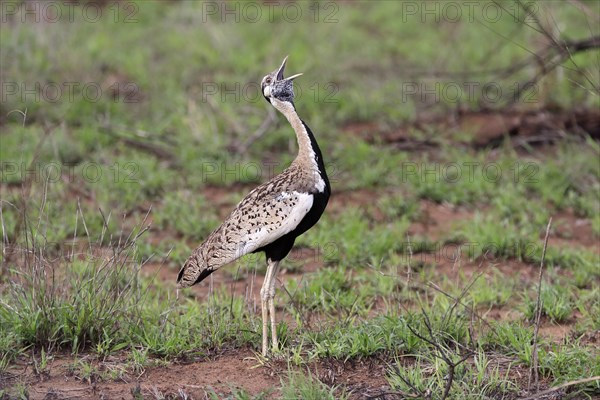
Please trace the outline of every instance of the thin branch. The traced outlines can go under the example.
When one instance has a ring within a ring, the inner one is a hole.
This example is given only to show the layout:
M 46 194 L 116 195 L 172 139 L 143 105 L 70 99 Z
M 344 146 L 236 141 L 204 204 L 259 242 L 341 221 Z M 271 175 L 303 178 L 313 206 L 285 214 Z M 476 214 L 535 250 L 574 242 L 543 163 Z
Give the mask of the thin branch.
M 412 245 L 410 239 L 410 237 L 408 232 L 408 230 L 406 234 L 407 240 L 407 248 L 409 253 L 409 257 L 407 265 L 407 285 L 409 285 L 411 280 L 412 274 L 412 266 L 411 264 L 413 256 Z
M 433 346 L 437 350 L 438 356 L 448 367 L 448 376 L 447 376 L 443 394 L 441 398 L 443 400 L 447 398 L 450 392 L 454 380 L 455 368 L 469 358 L 474 352 L 467 348 L 467 354 L 462 357 L 459 361 L 455 362 L 452 361 L 447 353 L 447 349 L 440 344 L 435 338 L 435 335 L 429 317 L 426 312 L 422 309 L 422 314 L 424 318 L 424 323 L 427 329 L 430 338 L 428 338 L 418 332 L 409 324 L 406 325 L 409 330 L 418 338 Z
M 516 0 L 517 3 L 527 14 L 523 22 L 525 24 L 538 32 L 542 34 L 551 42 L 556 46 L 560 46 L 560 45 L 556 38 L 545 28 L 541 22 L 538 17 L 532 9 L 530 4 L 526 4 L 519 0 Z M 537 28 L 531 25 L 525 20 L 529 17 L 534 21 L 537 26 Z
M 10 114 L 15 113 L 17 113 L 21 115 L 23 117 L 22 122 L 22 127 L 25 127 L 26 122 L 27 118 L 27 113 L 28 109 L 26 108 L 25 107 L 25 111 L 17 110 L 19 109 L 12 110 L 7 113 L 7 118 Z
M 588 17 L 593 17 L 597 20 L 596 21 L 600 22 L 600 15 L 592 9 L 586 4 L 580 0 L 566 0 L 581 11 Z M 588 23 L 589 25 L 589 20 Z
M 531 396 L 526 397 L 519 400 L 530 400 L 539 399 L 542 397 L 557 391 L 573 386 L 577 385 L 596 381 L 600 381 L 600 376 L 592 376 L 594 377 L 587 378 L 566 382 L 562 384 L 557 386 L 537 393 Z
M 538 340 L 538 336 L 541 317 L 542 309 L 541 291 L 542 285 L 544 267 L 544 263 L 549 235 L 552 222 L 552 217 L 550 217 L 547 225 L 544 242 L 539 271 L 536 310 L 534 329 L 533 347 L 532 358 L 533 356 L 532 365 L 532 369 L 536 391 L 539 391 L 539 373 Z M 528 389 L 530 389 L 531 379 L 531 373 L 530 373 L 528 385 Z
M 267 115 L 261 124 L 254 133 L 249 136 L 244 143 L 235 143 L 230 147 L 236 152 L 241 154 L 246 152 L 251 145 L 257 140 L 261 138 L 269 129 L 276 120 L 276 114 L 273 107 L 269 107 Z
M 26 174 L 25 178 L 21 183 L 20 209 L 21 213 L 21 218 L 18 218 L 13 231 L 13 240 L 16 245 L 19 236 L 22 230 L 25 232 L 25 239 L 26 245 L 28 248 L 27 216 L 27 211 L 29 203 L 29 199 L 33 182 L 36 178 L 36 174 Z M 59 125 L 50 126 L 46 124 L 42 129 L 43 129 L 44 134 L 37 143 L 33 153 L 33 156 L 26 171 L 36 171 L 35 166 L 41 151 L 43 145 L 47 139 Z M 27 108 L 24 114 L 21 112 L 26 119 Z M 22 123 L 25 124 L 25 118 Z M 21 158 L 22 160 L 23 154 L 22 153 Z
M 412 398 L 416 399 L 425 397 L 420 393 L 416 394 L 408 393 L 401 391 L 380 391 L 374 394 L 363 394 L 366 399 L 384 399 L 387 395 L 400 396 L 403 398 Z M 407 383 L 402 376 L 399 376 L 400 379 L 404 381 L 407 385 L 412 386 L 408 381 Z
M 578 65 L 573 62 L 573 54 L 590 50 L 600 48 L 600 36 L 597 36 L 578 41 L 567 41 L 554 45 L 539 53 L 539 62 L 541 69 L 535 76 L 526 82 L 518 85 L 518 88 L 513 95 L 510 104 L 516 103 L 521 98 L 522 94 L 533 87 L 545 76 L 551 72 L 567 60 L 571 60 L 576 67 Z M 577 68 L 582 74 L 587 81 L 591 84 L 593 89 L 600 92 L 600 88 L 579 68 Z
M 144 152 L 149 153 L 162 160 L 168 161 L 174 164 L 176 163 L 173 153 L 161 146 L 154 143 L 136 138 L 128 137 L 122 134 L 116 133 L 114 126 L 106 125 L 101 128 L 105 133 L 117 140 L 122 142 L 127 145 Z

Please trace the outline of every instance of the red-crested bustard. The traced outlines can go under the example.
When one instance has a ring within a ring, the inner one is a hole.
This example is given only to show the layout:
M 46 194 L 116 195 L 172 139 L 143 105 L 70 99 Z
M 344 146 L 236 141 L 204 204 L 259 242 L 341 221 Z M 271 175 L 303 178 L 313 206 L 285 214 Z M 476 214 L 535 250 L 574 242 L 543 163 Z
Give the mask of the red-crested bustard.
M 179 287 L 188 287 L 200 282 L 217 269 L 249 253 L 264 252 L 266 256 L 267 270 L 261 290 L 262 322 L 262 354 L 266 357 L 268 345 L 268 315 L 270 314 L 271 330 L 273 350 L 278 350 L 274 301 L 276 277 L 280 261 L 286 257 L 293 246 L 295 239 L 309 229 L 319 220 L 325 209 L 330 195 L 330 186 L 321 152 L 313 133 L 297 114 L 294 104 L 293 79 L 301 75 L 300 73 L 284 79 L 283 74 L 287 59 L 286 57 L 279 68 L 262 79 L 261 87 L 264 98 L 285 116 L 295 131 L 299 148 L 297 156 L 288 168 L 274 178 L 251 191 L 236 207 L 224 222 L 210 234 L 200 246 L 196 248 L 180 270 L 177 281 Z

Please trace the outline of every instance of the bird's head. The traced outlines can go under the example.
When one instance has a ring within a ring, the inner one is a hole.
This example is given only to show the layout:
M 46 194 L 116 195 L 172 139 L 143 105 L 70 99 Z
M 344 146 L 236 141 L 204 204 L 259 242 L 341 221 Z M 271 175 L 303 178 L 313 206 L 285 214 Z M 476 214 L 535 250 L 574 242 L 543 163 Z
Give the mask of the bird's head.
M 262 93 L 266 100 L 275 106 L 274 99 L 283 102 L 288 102 L 293 104 L 294 95 L 293 86 L 293 80 L 303 74 L 302 73 L 296 74 L 285 79 L 283 75 L 286 63 L 288 57 L 286 56 L 279 68 L 268 74 L 262 79 L 261 86 Z

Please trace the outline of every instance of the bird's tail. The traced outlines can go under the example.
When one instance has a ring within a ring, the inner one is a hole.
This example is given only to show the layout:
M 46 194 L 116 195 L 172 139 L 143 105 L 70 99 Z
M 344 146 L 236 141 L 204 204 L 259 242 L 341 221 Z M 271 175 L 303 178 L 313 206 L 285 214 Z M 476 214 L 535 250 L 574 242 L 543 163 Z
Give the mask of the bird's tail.
M 215 270 L 206 266 L 196 254 L 192 254 L 186 261 L 179 272 L 177 279 L 177 285 L 181 288 L 188 287 L 200 282 L 208 276 Z

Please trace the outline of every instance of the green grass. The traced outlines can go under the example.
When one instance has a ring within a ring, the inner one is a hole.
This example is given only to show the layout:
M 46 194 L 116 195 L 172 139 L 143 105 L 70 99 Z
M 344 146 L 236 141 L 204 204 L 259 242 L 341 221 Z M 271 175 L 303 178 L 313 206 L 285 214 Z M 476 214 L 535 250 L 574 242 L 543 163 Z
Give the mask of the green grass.
M 327 247 L 326 256 L 326 261 L 339 263 L 352 268 L 362 267 L 368 264 L 378 266 L 389 257 L 391 252 L 401 249 L 405 241 L 398 238 L 405 238 L 409 220 L 405 217 L 392 219 L 385 223 L 375 223 L 369 220 L 365 212 L 357 208 L 348 208 L 342 214 L 337 216 L 325 215 L 318 225 L 323 229 L 311 231 L 299 238 L 298 243 L 303 245 Z M 344 240 L 338 240 L 341 236 Z
M 501 307 L 509 304 L 511 298 L 519 285 L 517 280 L 505 276 L 498 271 L 494 271 L 493 275 L 489 278 L 480 277 L 471 287 L 467 295 L 474 307 Z
M 219 223 L 217 211 L 211 208 L 210 203 L 203 198 L 188 191 L 173 191 L 165 195 L 162 200 L 161 213 L 157 215 L 156 222 L 160 228 L 169 228 L 175 231 L 182 236 L 193 239 L 195 241 L 200 241 L 210 233 Z
M 542 314 L 548 317 L 553 321 L 559 323 L 563 322 L 571 316 L 573 311 L 573 301 L 572 297 L 576 296 L 576 291 L 567 286 L 562 286 L 554 285 L 552 286 L 543 286 L 541 292 L 542 310 Z M 536 307 L 535 300 L 531 298 L 527 300 L 525 314 L 531 321 L 535 318 L 535 311 Z
M 106 249 L 106 255 L 70 258 L 67 253 L 59 268 L 47 268 L 37 258 L 31 257 L 19 261 L 9 269 L 13 281 L 6 289 L 0 313 L 4 337 L 14 339 L 11 346 L 8 341 L 1 346 L 3 350 L 2 360 L 10 360 L 18 354 L 18 347 L 42 349 L 49 351 L 68 350 L 75 354 L 84 351 L 91 351 L 103 357 L 127 348 L 141 346 L 153 355 L 174 357 L 191 352 L 204 352 L 221 347 L 235 337 L 238 344 L 251 343 L 255 337 L 255 323 L 246 319 L 244 300 L 223 294 L 216 297 L 214 303 L 201 306 L 194 301 L 177 306 L 170 298 L 173 293 L 154 277 L 146 278 L 139 272 L 143 266 L 137 247 L 139 229 L 125 235 L 127 239 Z M 34 247 L 35 251 L 43 256 L 44 247 Z M 240 336 L 240 330 L 247 333 Z M 22 261 L 26 267 L 19 266 Z
M 291 400 L 299 398 L 315 400 L 326 399 L 334 400 L 335 399 L 346 399 L 348 395 L 340 395 L 336 393 L 336 388 L 329 387 L 318 380 L 309 372 L 305 374 L 298 372 L 289 372 L 287 379 L 283 382 L 282 389 L 282 393 L 281 398 L 287 400 Z

